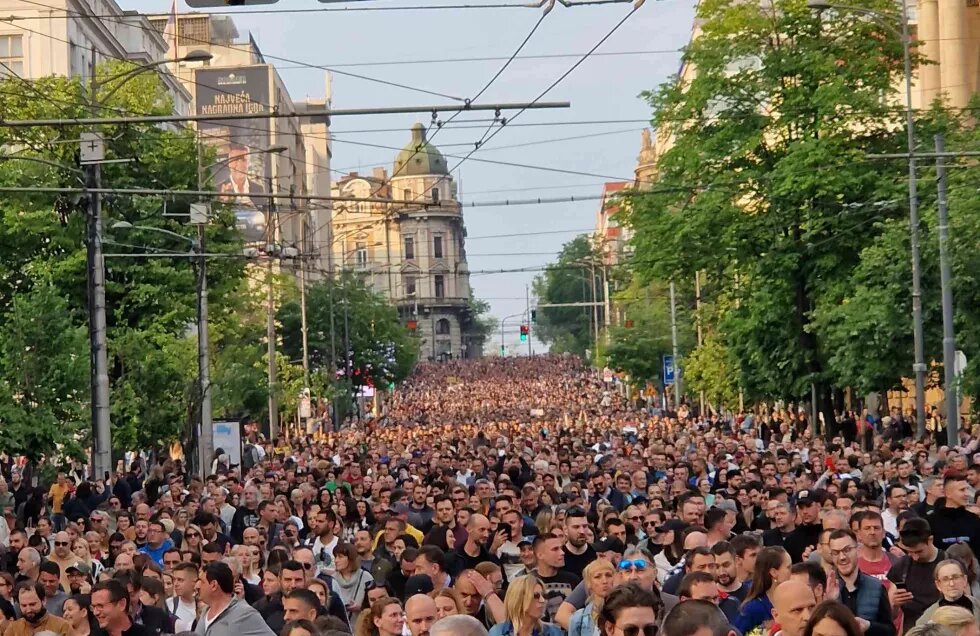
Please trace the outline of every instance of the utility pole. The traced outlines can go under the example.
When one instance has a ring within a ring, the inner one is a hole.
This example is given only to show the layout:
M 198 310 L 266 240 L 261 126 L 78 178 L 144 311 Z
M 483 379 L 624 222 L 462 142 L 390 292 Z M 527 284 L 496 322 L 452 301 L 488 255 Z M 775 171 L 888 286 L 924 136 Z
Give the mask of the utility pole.
M 938 233 L 940 260 L 943 333 L 943 357 L 947 428 L 947 444 L 951 447 L 958 445 L 958 431 L 959 417 L 957 383 L 955 369 L 956 349 L 955 342 L 953 301 L 951 281 L 952 276 L 948 250 L 948 238 L 949 238 L 946 173 L 944 155 L 945 149 L 943 133 L 935 135 L 936 164 L 938 187 Z
M 702 323 L 700 314 L 701 302 L 701 295 L 700 272 L 699 270 L 695 272 L 695 300 L 697 316 L 695 321 L 697 338 L 697 344 L 700 349 L 703 343 L 703 336 Z M 705 409 L 705 395 L 703 389 L 699 393 L 699 405 L 701 417 L 704 417 Z
M 307 233 L 306 217 L 305 212 L 301 218 L 301 251 L 299 257 L 300 298 L 301 310 L 301 327 L 304 379 L 304 387 L 310 389 L 310 379 L 307 314 L 306 291 Z
M 86 188 L 91 189 L 88 196 L 88 213 L 86 219 L 86 231 L 91 379 L 91 406 L 93 429 L 93 474 L 98 478 L 102 478 L 112 470 L 107 339 L 104 260 L 102 246 L 101 189 L 101 162 L 104 158 L 103 139 L 93 125 L 87 139 L 83 139 L 83 147 L 87 143 L 90 147 L 82 149 L 82 157 L 86 158 L 86 150 L 91 153 L 84 165 Z M 91 49 L 90 72 L 90 111 L 93 118 L 98 116 L 97 52 L 93 44 Z
M 279 424 L 278 402 L 275 392 L 275 388 L 277 381 L 276 348 L 276 337 L 274 313 L 275 301 L 273 275 L 273 257 L 275 237 L 276 207 L 276 200 L 273 196 L 269 201 L 267 209 L 266 227 L 267 239 L 267 328 L 268 384 L 269 396 L 268 403 L 269 413 L 268 417 L 269 431 L 269 439 L 273 439 L 277 435 Z M 273 193 L 274 183 L 271 175 L 268 179 L 268 192 Z
M 682 393 L 682 384 L 680 367 L 679 362 L 677 332 L 675 290 L 675 286 L 672 280 L 669 285 L 671 323 L 672 345 L 672 353 L 673 357 L 675 378 L 674 387 L 675 396 L 674 403 L 675 409 L 680 406 Z
M 201 204 L 205 213 L 203 219 L 196 219 L 192 217 L 192 221 L 197 221 L 197 239 L 193 247 L 198 254 L 197 285 L 198 342 L 198 361 L 200 400 L 200 435 L 198 444 L 201 478 L 207 478 L 214 449 L 213 430 L 212 395 L 209 368 L 209 340 L 205 232 L 208 219 L 209 206 L 202 200 Z M 203 161 L 204 145 L 198 140 L 198 187 L 203 190 L 205 180 Z
M 531 357 L 532 356 L 531 329 L 531 314 L 529 296 L 529 285 L 526 285 L 526 312 L 528 328 L 528 336 L 527 340 L 528 350 L 528 356 Z

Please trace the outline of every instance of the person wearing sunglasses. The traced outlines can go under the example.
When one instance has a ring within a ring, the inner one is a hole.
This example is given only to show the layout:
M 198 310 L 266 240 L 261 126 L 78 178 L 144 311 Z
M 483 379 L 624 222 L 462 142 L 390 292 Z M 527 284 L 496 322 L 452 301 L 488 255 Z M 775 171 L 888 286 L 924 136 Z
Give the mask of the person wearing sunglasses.
M 599 633 L 603 636 L 656 636 L 658 632 L 658 622 L 657 611 L 659 604 L 655 595 L 649 590 L 642 587 L 637 583 L 628 583 L 614 588 L 606 598 L 598 618 Z
M 534 575 L 528 575 L 515 579 L 508 588 L 504 601 L 506 620 L 493 626 L 488 636 L 562 636 L 563 632 L 560 627 L 543 621 L 546 603 L 544 583 Z

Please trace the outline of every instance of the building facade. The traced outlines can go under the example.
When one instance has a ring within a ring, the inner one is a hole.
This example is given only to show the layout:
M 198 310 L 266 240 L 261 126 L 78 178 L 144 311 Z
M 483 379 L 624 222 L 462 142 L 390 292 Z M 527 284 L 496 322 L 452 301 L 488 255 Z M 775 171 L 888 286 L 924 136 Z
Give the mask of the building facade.
M 121 60 L 139 64 L 147 64 L 168 59 L 168 45 L 158 30 L 153 28 L 147 17 L 135 12 L 122 10 L 114 0 L 46 0 L 42 3 L 19 0 L 0 0 L 0 15 L 5 17 L 0 23 L 0 76 L 18 76 L 25 79 L 35 79 L 52 75 L 87 78 L 90 73 L 93 47 L 98 61 Z M 191 109 L 191 94 L 171 71 L 183 65 L 175 64 L 157 68 L 162 80 L 173 100 L 177 114 L 188 114 Z
M 201 13 L 177 14 L 173 46 L 178 57 L 204 53 L 212 56 L 208 62 L 181 65 L 176 74 L 191 94 L 197 114 L 243 114 L 275 111 L 296 116 L 197 122 L 201 138 L 215 149 L 216 161 L 212 171 L 214 188 L 230 194 L 222 199 L 231 202 L 247 242 L 267 253 L 291 248 L 301 256 L 288 260 L 279 258 L 278 267 L 296 273 L 303 262 L 310 280 L 325 275 L 330 269 L 330 200 L 306 200 L 308 196 L 328 198 L 330 190 L 330 168 L 329 119 L 323 114 L 330 106 L 330 79 L 325 73 L 325 98 L 294 103 L 276 68 L 265 59 L 252 36 L 242 37 L 230 16 Z M 171 15 L 153 15 L 148 20 L 163 35 Z M 249 194 L 281 194 L 274 201 Z
M 338 197 L 377 198 L 378 202 L 334 202 L 332 259 L 336 270 L 354 273 L 391 301 L 397 308 L 402 319 L 420 338 L 421 358 L 435 360 L 482 356 L 482 344 L 472 334 L 471 292 L 465 246 L 466 232 L 455 183 L 449 173 L 447 162 L 438 149 L 427 141 L 425 128 L 417 123 L 411 130 L 412 140 L 396 155 L 390 175 L 385 168 L 375 168 L 370 176 L 352 173 L 334 183 L 333 194 Z

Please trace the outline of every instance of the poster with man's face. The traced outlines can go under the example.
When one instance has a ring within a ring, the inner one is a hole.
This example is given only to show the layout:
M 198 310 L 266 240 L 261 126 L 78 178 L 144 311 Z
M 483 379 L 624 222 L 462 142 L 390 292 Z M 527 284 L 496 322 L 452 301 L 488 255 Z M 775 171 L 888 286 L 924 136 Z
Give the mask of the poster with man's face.
M 217 159 L 211 168 L 213 188 L 221 193 L 220 201 L 232 205 L 240 229 L 247 244 L 267 244 L 269 198 L 265 197 L 271 172 L 270 157 L 266 151 L 270 143 L 270 119 L 263 117 L 199 122 L 199 130 L 203 141 L 216 149 Z M 197 114 L 203 115 L 265 113 L 273 110 L 270 100 L 270 73 L 268 65 L 224 69 L 204 68 L 195 70 Z

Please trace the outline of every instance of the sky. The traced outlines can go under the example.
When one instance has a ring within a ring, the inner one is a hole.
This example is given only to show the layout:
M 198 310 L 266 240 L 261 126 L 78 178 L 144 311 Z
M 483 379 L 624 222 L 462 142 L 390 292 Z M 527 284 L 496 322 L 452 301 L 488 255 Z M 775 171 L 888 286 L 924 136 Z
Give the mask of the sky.
M 540 125 L 507 127 L 471 157 L 541 167 L 547 170 L 464 161 L 455 174 L 463 203 L 601 195 L 603 181 L 632 180 L 643 129 L 652 112 L 639 93 L 655 88 L 678 72 L 680 51 L 690 37 L 695 0 L 649 0 L 603 44 L 541 101 L 570 101 L 569 109 L 527 111 L 511 123 Z M 541 18 L 541 8 L 504 8 L 240 14 L 234 18 L 242 37 L 251 32 L 264 56 L 277 67 L 295 101 L 325 96 L 325 70 L 300 65 L 325 66 L 456 97 L 471 98 L 491 79 Z M 594 227 L 599 201 L 464 208 L 470 271 L 539 268 L 554 260 L 563 244 Z M 483 103 L 530 102 L 592 49 L 633 7 L 630 3 L 572 7 L 557 6 L 547 15 L 519 55 L 563 55 L 569 57 L 515 60 L 478 100 Z M 409 127 L 417 121 L 429 125 L 430 114 L 390 116 L 333 117 L 333 170 L 370 172 L 373 166 L 391 167 L 396 151 L 360 146 L 348 141 L 402 147 L 410 140 Z M 453 103 L 449 99 L 334 73 L 332 89 L 333 108 L 424 106 Z M 490 302 L 492 314 L 498 319 L 525 311 L 525 290 L 538 272 L 470 275 L 474 295 Z M 327 4 L 312 0 L 281 0 L 276 4 L 252 9 L 278 9 L 394 7 L 448 4 L 518 4 L 513 0 L 373 0 Z M 444 128 L 429 138 L 444 154 L 465 156 L 487 129 L 483 127 Z M 171 0 L 116 0 L 123 8 L 158 13 L 170 11 Z M 518 342 L 518 320 L 506 323 L 505 341 L 509 350 Z M 431 60 L 503 56 L 493 61 L 435 62 Z M 500 343 L 499 332 L 486 349 L 493 352 Z M 455 123 L 487 114 L 461 115 Z M 179 13 L 192 10 L 180 0 Z M 446 157 L 451 167 L 460 160 Z

